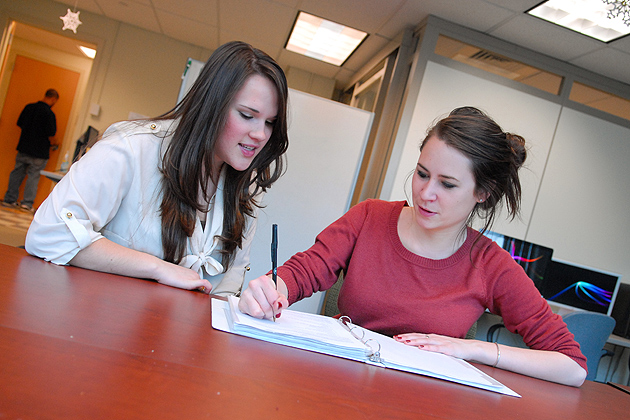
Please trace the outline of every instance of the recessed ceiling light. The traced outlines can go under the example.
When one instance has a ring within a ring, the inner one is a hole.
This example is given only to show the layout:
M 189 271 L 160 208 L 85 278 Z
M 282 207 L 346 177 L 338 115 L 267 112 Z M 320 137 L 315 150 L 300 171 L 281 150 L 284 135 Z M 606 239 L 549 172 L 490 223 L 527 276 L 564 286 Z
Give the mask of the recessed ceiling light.
M 82 51 L 84 55 L 91 59 L 94 59 L 96 54 L 96 50 L 88 47 L 82 46 L 77 47 Z
M 608 12 L 613 9 L 613 5 L 606 4 L 601 0 L 549 0 L 540 4 L 527 12 L 532 15 L 605 42 L 609 42 L 630 33 L 630 27 L 625 24 L 622 17 L 608 18 Z
M 367 33 L 330 21 L 300 11 L 294 25 L 285 49 L 338 66 L 341 66 L 366 37 Z

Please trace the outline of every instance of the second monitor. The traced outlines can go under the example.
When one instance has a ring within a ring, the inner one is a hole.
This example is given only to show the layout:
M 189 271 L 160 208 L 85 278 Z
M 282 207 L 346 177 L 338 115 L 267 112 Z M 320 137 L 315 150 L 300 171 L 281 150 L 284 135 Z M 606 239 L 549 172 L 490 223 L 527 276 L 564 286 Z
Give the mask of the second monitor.
M 544 284 L 543 295 L 547 300 L 568 308 L 590 311 L 611 315 L 615 300 L 619 287 L 621 275 L 560 260 L 553 260 L 549 266 Z

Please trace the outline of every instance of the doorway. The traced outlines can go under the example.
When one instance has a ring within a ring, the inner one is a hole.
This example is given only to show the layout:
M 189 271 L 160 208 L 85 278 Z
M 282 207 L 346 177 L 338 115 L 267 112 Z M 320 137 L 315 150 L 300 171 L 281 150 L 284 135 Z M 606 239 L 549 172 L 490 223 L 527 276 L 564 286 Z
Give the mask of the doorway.
M 47 89 L 54 88 L 59 92 L 60 98 L 52 109 L 55 114 L 57 123 L 57 130 L 54 143 L 59 144 L 64 138 L 71 109 L 80 75 L 78 73 L 36 60 L 34 60 L 17 54 L 0 120 L 0 167 L 5 168 L 0 175 L 0 194 L 4 194 L 8 185 L 9 171 L 12 167 L 17 153 L 16 148 L 21 130 L 16 124 L 21 111 L 27 104 L 42 100 Z M 45 199 L 52 187 L 52 181 L 42 176 L 38 186 L 38 193 L 33 207 L 37 207 Z M 46 170 L 51 171 L 58 169 L 57 165 L 60 149 L 51 150 Z
M 18 116 L 25 105 L 42 99 L 46 90 L 52 87 L 59 92 L 60 98 L 53 108 L 57 122 L 57 132 L 55 139 L 60 148 L 51 152 L 46 170 L 57 171 L 65 153 L 72 155 L 73 150 L 75 125 L 92 66 L 92 60 L 84 56 L 78 45 L 88 46 L 95 49 L 95 46 L 13 21 L 9 35 L 3 42 L 7 47 L 3 62 L 3 70 L 0 79 L 0 171 L 0 200 L 5 194 L 8 184 L 9 173 L 14 165 L 17 144 L 21 130 L 16 125 Z M 34 207 L 37 208 L 54 187 L 54 182 L 41 176 Z

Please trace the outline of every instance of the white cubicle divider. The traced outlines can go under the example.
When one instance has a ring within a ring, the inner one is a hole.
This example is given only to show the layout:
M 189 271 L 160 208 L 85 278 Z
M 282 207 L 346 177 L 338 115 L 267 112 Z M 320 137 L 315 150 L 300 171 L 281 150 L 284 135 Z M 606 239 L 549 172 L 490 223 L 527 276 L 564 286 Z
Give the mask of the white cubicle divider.
M 246 283 L 271 269 L 270 245 L 271 241 L 271 225 L 278 224 L 278 263 L 281 264 L 297 252 L 306 250 L 313 244 L 316 236 L 325 227 L 345 213 L 349 206 L 366 142 L 373 119 L 373 113 L 368 112 L 326 99 L 290 89 L 289 96 L 289 148 L 286 155 L 287 169 L 283 177 L 273 185 L 263 199 L 264 207 L 259 213 L 257 232 L 251 249 L 251 270 L 246 277 Z M 319 313 L 324 293 L 318 293 L 313 296 L 295 304 L 291 308 L 302 312 Z
M 524 136 L 528 147 L 528 156 L 525 170 L 521 171 L 522 193 L 522 206 L 521 217 L 511 223 L 503 217 L 496 220 L 494 230 L 518 238 L 526 237 L 527 223 L 533 210 L 542 176 L 561 108 L 559 105 L 524 92 L 433 62 L 428 62 L 416 102 L 412 104 L 413 113 L 405 139 L 398 139 L 393 151 L 381 197 L 386 200 L 403 200 L 409 195 L 410 185 L 404 185 L 406 180 L 415 167 L 419 154 L 419 144 L 426 134 L 427 129 L 455 108 L 463 106 L 475 106 L 488 113 L 505 130 Z
M 182 75 L 182 81 L 177 100 L 177 104 L 181 101 L 192 86 L 192 85 L 200 73 L 205 63 L 201 61 L 190 58 L 187 61 L 185 68 Z

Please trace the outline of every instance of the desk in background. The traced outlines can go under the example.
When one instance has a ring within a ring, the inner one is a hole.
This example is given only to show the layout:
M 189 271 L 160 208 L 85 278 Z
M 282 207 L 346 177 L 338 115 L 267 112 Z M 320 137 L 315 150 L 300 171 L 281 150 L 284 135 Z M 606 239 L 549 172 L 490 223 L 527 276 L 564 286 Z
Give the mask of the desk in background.
M 0 418 L 102 418 L 167 419 L 230 418 L 319 419 L 333 416 L 337 419 L 371 418 L 494 419 L 534 418 L 539 419 L 622 419 L 630 412 L 630 396 L 606 384 L 587 382 L 580 388 L 567 387 L 485 366 L 478 367 L 520 394 L 522 398 L 511 397 L 444 381 L 273 344 L 212 330 L 210 298 L 202 293 L 177 289 L 146 281 L 70 267 L 57 266 L 28 255 L 21 249 L 0 245 L 0 414 Z
M 610 357 L 603 358 L 599 368 L 601 372 L 605 369 L 606 373 L 604 379 L 612 382 L 626 384 L 630 383 L 630 339 L 611 334 L 607 341 L 605 348 L 609 349 L 614 354 Z
M 59 182 L 63 177 L 65 174 L 65 172 L 55 171 L 51 171 L 41 170 L 40 173 L 41 176 L 44 176 L 49 179 L 55 182 Z

